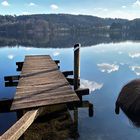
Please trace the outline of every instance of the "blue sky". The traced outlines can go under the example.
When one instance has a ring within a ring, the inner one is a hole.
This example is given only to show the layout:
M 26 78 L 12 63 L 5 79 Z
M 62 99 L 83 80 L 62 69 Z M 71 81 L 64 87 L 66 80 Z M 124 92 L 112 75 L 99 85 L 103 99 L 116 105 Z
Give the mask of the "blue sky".
M 78 14 L 88 15 L 92 15 L 102 17 L 121 18 L 125 18 L 129 19 L 140 18 L 140 0 L 0 0 L 0 14 L 5 15 L 10 14 L 14 15 L 14 14 L 18 15 L 29 14 L 40 14 L 59 13 Z

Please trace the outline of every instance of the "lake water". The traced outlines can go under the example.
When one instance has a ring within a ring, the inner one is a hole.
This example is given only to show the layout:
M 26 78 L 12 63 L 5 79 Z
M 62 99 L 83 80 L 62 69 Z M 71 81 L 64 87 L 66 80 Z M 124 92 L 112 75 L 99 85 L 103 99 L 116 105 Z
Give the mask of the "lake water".
M 133 124 L 121 110 L 120 115 L 116 115 L 114 110 L 115 108 L 115 102 L 120 91 L 123 85 L 133 79 L 140 77 L 140 42 L 125 41 L 120 43 L 110 43 L 94 45 L 85 45 L 81 47 L 80 54 L 81 60 L 80 69 L 81 87 L 86 87 L 90 89 L 90 95 L 84 97 L 84 100 L 89 100 L 94 106 L 94 116 L 89 118 L 87 109 L 79 109 L 79 115 L 78 119 L 79 123 L 78 128 L 79 135 L 78 140 L 119 140 L 140 140 L 140 129 Z M 28 46 L 17 46 L 10 47 L 6 46 L 0 47 L 0 98 L 13 98 L 15 91 L 15 87 L 5 87 L 4 82 L 4 76 L 20 74 L 16 71 L 16 67 L 15 63 L 18 61 L 23 61 L 26 54 L 27 55 L 40 54 L 44 54 L 51 55 L 52 58 L 60 60 L 60 64 L 61 70 L 73 70 L 73 49 L 71 44 L 71 48 L 57 48 L 58 46 L 55 48 L 36 48 Z M 0 113 L 0 132 L 1 134 L 11 126 L 16 120 L 16 113 Z

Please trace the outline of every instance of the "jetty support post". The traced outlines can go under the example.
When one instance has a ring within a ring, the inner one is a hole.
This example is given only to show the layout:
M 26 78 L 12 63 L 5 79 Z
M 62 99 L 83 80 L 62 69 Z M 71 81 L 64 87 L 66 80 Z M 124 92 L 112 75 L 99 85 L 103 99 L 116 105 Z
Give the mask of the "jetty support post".
M 81 44 L 75 44 L 74 47 L 74 90 L 77 90 L 79 87 L 79 85 L 80 81 L 79 83 L 80 71 L 80 48 Z M 75 130 L 78 131 L 78 108 L 76 107 L 74 107 L 74 120 Z
M 80 71 L 80 50 L 81 44 L 75 44 L 74 47 L 74 90 L 78 89 L 79 88 L 79 84 L 77 83 L 79 83 Z
M 89 103 L 89 117 L 93 117 L 94 112 L 93 105 L 92 103 Z
M 78 108 L 76 107 L 74 107 L 74 115 L 73 113 L 74 117 L 74 130 L 77 134 L 78 130 Z

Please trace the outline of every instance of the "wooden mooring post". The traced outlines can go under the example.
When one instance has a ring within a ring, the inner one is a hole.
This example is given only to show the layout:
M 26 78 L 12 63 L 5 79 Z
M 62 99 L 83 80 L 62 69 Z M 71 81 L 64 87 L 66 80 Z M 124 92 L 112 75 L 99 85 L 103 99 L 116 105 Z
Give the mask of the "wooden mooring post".
M 74 90 L 77 90 L 79 87 L 79 83 L 80 83 L 79 79 L 80 75 L 80 48 L 81 44 L 75 44 L 74 47 Z M 78 131 L 78 109 L 76 106 L 74 109 L 74 120 L 75 130 Z
M 74 47 L 74 90 L 78 89 L 79 87 L 79 80 L 78 82 L 80 75 L 80 48 L 81 44 L 75 44 Z
M 82 96 L 84 95 L 88 95 L 89 93 L 89 89 L 81 89 L 79 88 L 80 84 L 80 50 L 81 44 L 75 44 L 74 47 L 74 79 L 73 83 L 74 85 L 74 89 L 80 99 L 81 102 L 83 102 L 82 100 Z M 93 115 L 93 105 L 92 103 L 88 103 L 89 111 L 89 116 L 92 117 Z M 78 114 L 78 107 L 75 107 L 74 112 L 74 114 Z M 78 120 L 76 120 L 76 126 L 78 126 Z M 69 80 L 71 79 L 66 79 Z

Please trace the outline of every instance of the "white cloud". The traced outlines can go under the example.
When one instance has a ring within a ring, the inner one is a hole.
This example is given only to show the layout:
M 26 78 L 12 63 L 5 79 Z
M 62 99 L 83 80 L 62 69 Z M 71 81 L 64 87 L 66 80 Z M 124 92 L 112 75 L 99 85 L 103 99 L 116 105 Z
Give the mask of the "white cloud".
M 5 6 L 6 7 L 11 5 L 9 4 L 6 0 L 2 2 L 1 5 Z
M 60 52 L 56 51 L 54 53 L 53 51 L 53 56 L 57 56 L 60 55 Z
M 132 5 L 132 7 L 140 7 L 140 0 L 136 0 Z
M 140 57 L 140 53 L 129 53 L 129 57 L 134 58 L 139 58 Z
M 98 83 L 94 81 L 84 80 L 86 79 L 81 79 L 80 82 L 80 87 L 83 88 L 89 88 L 90 92 L 97 90 L 100 90 L 103 86 L 103 84 Z
M 125 5 L 121 7 L 124 9 L 127 7 Z
M 129 10 L 129 11 L 124 12 L 124 10 L 114 10 L 114 11 L 106 13 L 107 14 L 103 16 L 106 17 L 117 18 L 115 17 L 119 18 L 130 19 L 131 20 L 137 18 L 139 18 L 139 14 L 137 12 Z
M 121 8 L 121 11 L 120 9 L 114 10 L 116 9 L 112 10 L 108 9 L 107 11 L 94 9 L 91 11 L 89 11 L 89 10 L 83 13 L 83 14 L 94 15 L 105 18 L 121 18 L 128 19 L 133 20 L 131 19 L 139 18 L 140 16 L 139 11 L 137 10 L 135 10 L 131 8 L 133 10 L 125 10 L 125 11 L 124 13 L 124 9 Z
M 130 66 L 130 68 L 133 72 L 134 70 L 134 73 L 138 76 L 140 76 L 140 66 Z
M 30 4 L 29 2 L 29 6 L 36 6 L 36 4 L 31 2 Z
M 119 65 L 111 64 L 105 63 L 101 63 L 103 64 L 97 64 L 97 65 L 99 68 L 101 72 L 105 72 L 110 73 L 116 71 L 120 70 L 119 69 Z
M 8 57 L 11 61 L 14 57 L 14 55 L 13 54 L 9 54 Z
M 50 6 L 52 10 L 57 10 L 59 7 L 57 5 L 53 4 L 51 5 Z

